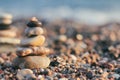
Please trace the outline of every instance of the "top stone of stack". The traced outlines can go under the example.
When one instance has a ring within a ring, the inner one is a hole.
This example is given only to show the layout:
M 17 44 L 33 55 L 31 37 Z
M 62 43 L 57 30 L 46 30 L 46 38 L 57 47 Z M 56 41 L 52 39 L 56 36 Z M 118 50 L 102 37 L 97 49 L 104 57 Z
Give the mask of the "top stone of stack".
M 38 21 L 39 20 L 35 17 L 32 17 L 30 21 L 27 25 L 29 27 L 41 27 L 42 25 L 42 23 Z
M 0 30 L 9 29 L 12 22 L 12 15 L 11 14 L 3 13 L 5 14 L 0 14 Z
M 0 14 L 0 24 L 11 24 L 12 22 L 12 15 L 10 14 Z

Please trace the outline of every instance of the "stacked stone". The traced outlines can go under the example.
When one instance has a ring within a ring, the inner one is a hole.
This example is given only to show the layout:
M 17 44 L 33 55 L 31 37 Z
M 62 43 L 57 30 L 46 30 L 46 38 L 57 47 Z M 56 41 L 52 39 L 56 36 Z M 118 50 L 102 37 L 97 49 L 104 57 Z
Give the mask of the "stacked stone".
M 31 68 L 29 69 L 38 68 L 45 68 L 49 66 L 50 61 L 48 57 L 46 56 L 50 51 L 49 49 L 43 46 L 45 42 L 45 37 L 43 35 L 44 31 L 41 26 L 43 25 L 35 18 L 37 17 L 33 17 L 27 25 L 28 26 L 25 30 L 25 36 L 27 37 L 22 40 L 21 41 L 20 45 L 22 46 L 18 48 L 17 53 L 18 56 L 13 62 L 14 65 L 19 67 L 22 68 Z
M 0 14 L 0 43 L 4 43 L 13 44 L 19 44 L 20 42 L 20 40 L 15 38 L 16 36 L 16 28 L 11 26 L 12 20 L 12 15 L 8 14 Z
M 20 39 L 17 38 L 17 28 L 15 28 L 15 27 L 11 25 L 12 21 L 12 15 L 11 14 L 3 13 L 4 14 L 0 14 L 0 53 L 3 52 L 14 52 L 16 50 L 16 46 L 20 43 Z

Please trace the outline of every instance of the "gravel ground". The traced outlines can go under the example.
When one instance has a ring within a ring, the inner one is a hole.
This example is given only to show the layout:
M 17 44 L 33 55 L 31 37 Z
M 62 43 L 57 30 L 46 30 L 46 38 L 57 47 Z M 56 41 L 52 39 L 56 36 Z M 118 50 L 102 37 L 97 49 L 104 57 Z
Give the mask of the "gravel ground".
M 120 31 L 120 24 L 116 23 L 109 24 L 103 25 L 99 27 L 89 27 L 88 25 L 84 24 L 85 25 L 69 21 L 54 21 L 50 23 L 47 23 L 43 21 L 44 25 L 43 29 L 44 28 L 46 32 L 45 37 L 46 35 L 47 40 L 46 41 L 46 45 L 51 49 L 51 53 L 47 56 L 50 58 L 51 61 L 50 66 L 44 69 L 43 68 L 37 69 L 21 69 L 12 65 L 12 60 L 16 57 L 16 53 L 14 52 L 1 53 L 0 56 L 0 80 L 120 80 Z M 17 27 L 21 25 L 19 24 L 18 26 L 16 22 Z M 80 26 L 82 27 L 77 27 Z

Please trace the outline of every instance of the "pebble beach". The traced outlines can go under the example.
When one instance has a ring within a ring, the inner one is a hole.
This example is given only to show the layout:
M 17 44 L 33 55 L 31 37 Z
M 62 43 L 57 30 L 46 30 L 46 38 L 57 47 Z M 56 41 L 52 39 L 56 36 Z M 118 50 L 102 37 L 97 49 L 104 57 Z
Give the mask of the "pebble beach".
M 46 41 L 45 46 L 46 46 L 51 49 L 50 50 L 50 54 L 46 56 L 50 58 L 50 65 L 46 68 L 29 69 L 20 67 L 17 67 L 13 65 L 13 61 L 17 56 L 15 51 L 9 52 L 11 51 L 1 52 L 0 53 L 0 80 L 120 80 L 120 23 L 116 22 L 113 22 L 102 25 L 92 25 L 76 22 L 73 20 L 68 19 L 68 20 L 54 20 L 49 22 L 44 20 L 40 19 L 43 24 L 43 28 L 45 33 L 44 36 L 46 37 Z M 17 34 L 21 40 L 22 39 L 23 39 L 24 31 L 26 27 L 26 22 L 29 21 L 23 18 L 22 19 L 18 19 L 14 21 L 12 25 L 15 25 L 18 30 Z M 15 48 L 19 47 L 19 45 L 18 44 Z M 46 61 L 43 63 L 47 63 Z

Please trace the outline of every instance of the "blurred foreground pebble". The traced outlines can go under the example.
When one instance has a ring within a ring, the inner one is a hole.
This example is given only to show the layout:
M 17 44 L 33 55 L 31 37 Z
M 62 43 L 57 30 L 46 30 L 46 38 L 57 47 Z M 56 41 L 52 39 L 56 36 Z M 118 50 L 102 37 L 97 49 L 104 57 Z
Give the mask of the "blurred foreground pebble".
M 24 79 L 29 80 L 33 80 L 37 77 L 33 74 L 33 71 L 29 69 L 23 69 L 19 71 L 18 70 L 16 77 L 17 75 L 18 80 L 26 80 Z

